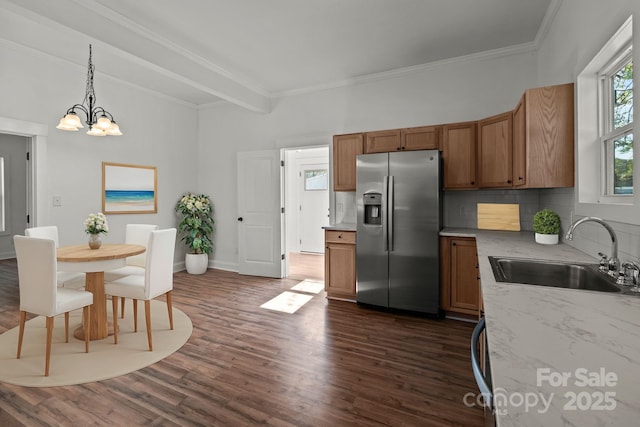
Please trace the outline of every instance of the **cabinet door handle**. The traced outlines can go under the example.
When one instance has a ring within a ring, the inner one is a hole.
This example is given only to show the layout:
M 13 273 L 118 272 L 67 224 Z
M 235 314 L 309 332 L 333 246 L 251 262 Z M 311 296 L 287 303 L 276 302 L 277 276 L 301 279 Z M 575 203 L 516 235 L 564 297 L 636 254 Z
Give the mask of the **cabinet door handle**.
M 511 180 L 507 180 L 507 183 L 510 184 L 513 182 Z
M 241 222 L 243 221 L 243 217 L 238 217 L 237 220 Z
M 471 181 L 470 185 L 471 183 L 471 185 L 475 185 L 475 181 Z

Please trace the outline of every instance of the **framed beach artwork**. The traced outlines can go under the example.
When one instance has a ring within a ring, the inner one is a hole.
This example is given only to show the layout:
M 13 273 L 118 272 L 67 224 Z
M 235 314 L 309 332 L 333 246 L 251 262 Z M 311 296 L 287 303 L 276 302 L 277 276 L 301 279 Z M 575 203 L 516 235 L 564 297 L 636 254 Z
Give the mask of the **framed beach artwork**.
M 102 206 L 102 213 L 108 214 L 157 213 L 157 167 L 143 166 L 114 163 L 102 162 L 103 193 Z

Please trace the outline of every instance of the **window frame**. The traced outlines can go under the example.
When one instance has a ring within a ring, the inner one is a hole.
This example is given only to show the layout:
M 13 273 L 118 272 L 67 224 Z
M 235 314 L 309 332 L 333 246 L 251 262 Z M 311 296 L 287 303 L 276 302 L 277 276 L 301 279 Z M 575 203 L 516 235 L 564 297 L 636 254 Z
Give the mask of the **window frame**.
M 633 63 L 633 47 L 630 41 L 622 50 L 611 58 L 598 74 L 599 87 L 598 88 L 599 132 L 602 151 L 601 180 L 601 201 L 611 198 L 619 202 L 627 199 L 627 203 L 632 202 L 633 195 L 636 191 L 634 184 L 631 194 L 615 194 L 614 184 L 615 156 L 615 141 L 633 132 L 633 117 L 630 123 L 618 128 L 614 128 L 614 120 L 615 98 L 612 81 L 616 73 L 628 63 Z M 632 89 L 635 89 L 635 81 L 633 81 Z
M 637 184 L 633 195 L 603 196 L 605 171 L 603 170 L 605 150 L 600 137 L 602 123 L 599 106 L 600 82 L 599 76 L 608 64 L 613 65 L 615 58 L 622 58 L 625 48 L 633 43 L 633 16 L 629 16 L 624 22 L 612 35 L 603 46 L 576 76 L 576 184 L 574 192 L 574 211 L 571 215 L 595 216 L 622 223 L 640 225 L 640 185 Z M 640 120 L 637 95 L 634 100 L 634 122 Z M 640 162 L 636 161 L 633 166 L 634 177 L 640 177 Z M 640 60 L 637 50 L 633 55 L 636 68 Z M 638 80 L 638 72 L 634 70 L 633 77 L 636 87 Z M 634 144 L 634 152 L 639 153 L 637 138 Z

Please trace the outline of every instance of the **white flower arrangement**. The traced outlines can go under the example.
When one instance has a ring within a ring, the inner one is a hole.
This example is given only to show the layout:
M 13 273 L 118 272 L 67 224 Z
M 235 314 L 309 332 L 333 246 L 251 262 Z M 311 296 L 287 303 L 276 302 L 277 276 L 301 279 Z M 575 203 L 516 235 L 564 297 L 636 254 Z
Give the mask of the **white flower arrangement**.
M 213 231 L 214 221 L 212 217 L 213 206 L 208 195 L 188 193 L 182 196 L 176 205 L 175 210 L 180 214 L 181 219 L 178 225 L 178 232 L 182 235 L 181 240 L 185 242 L 191 253 L 202 254 L 210 254 L 213 250 L 213 242 L 210 237 Z
M 98 213 L 96 214 L 92 213 L 84 220 L 85 232 L 88 234 L 100 234 L 102 233 L 107 234 L 109 230 L 107 221 L 106 216 L 102 213 Z

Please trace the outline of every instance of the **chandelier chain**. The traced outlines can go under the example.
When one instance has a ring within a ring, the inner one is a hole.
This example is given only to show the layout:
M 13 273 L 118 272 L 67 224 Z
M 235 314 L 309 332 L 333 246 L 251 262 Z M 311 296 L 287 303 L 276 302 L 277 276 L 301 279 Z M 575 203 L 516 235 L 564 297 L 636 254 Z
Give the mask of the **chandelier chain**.
M 83 102 L 83 104 L 95 104 L 96 98 L 94 88 L 94 75 L 95 67 L 92 61 L 92 47 L 93 46 L 89 45 L 89 52 L 90 50 L 88 62 L 87 75 L 85 95 Z

